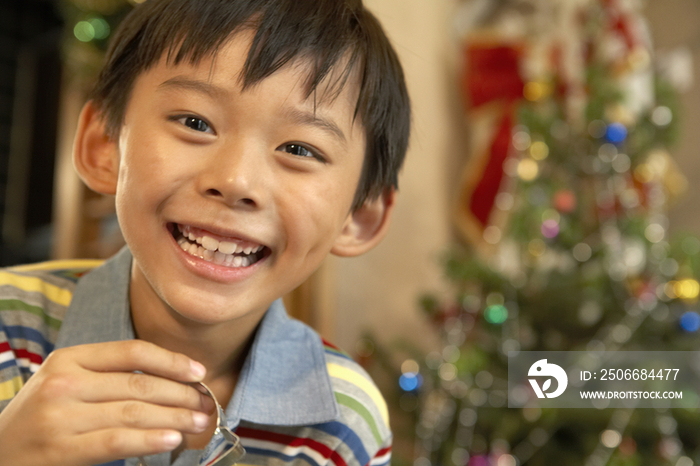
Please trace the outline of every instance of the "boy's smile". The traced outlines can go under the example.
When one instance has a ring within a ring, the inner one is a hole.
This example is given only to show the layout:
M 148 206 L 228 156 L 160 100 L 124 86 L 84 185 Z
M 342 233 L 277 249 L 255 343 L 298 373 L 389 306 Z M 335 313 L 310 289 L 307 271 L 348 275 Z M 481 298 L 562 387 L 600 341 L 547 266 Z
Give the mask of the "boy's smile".
M 274 300 L 295 288 L 316 269 L 341 234 L 352 228 L 351 206 L 361 173 L 365 151 L 365 134 L 360 121 L 354 119 L 356 86 L 348 84 L 336 99 L 323 98 L 324 85 L 306 100 L 304 86 L 308 63 L 297 61 L 242 92 L 239 80 L 252 35 L 243 31 L 221 48 L 214 59 L 204 59 L 194 67 L 186 60 L 174 67 L 163 60 L 135 80 L 115 154 L 119 168 L 116 196 L 117 210 L 124 236 L 134 255 L 131 298 L 134 309 L 151 314 L 152 322 L 163 308 L 180 322 L 223 323 L 248 314 L 261 315 Z

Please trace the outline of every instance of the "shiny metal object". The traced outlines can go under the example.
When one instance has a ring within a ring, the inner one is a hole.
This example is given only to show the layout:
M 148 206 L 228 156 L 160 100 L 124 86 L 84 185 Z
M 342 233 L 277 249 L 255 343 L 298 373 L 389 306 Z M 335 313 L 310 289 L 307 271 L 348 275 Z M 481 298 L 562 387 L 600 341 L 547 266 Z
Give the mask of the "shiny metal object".
M 225 418 L 224 411 L 213 393 L 204 383 L 198 381 L 194 386 L 202 393 L 212 398 L 215 401 L 217 418 L 216 423 L 217 426 L 213 437 L 216 441 L 208 445 L 203 455 L 204 460 L 199 463 L 204 466 L 230 466 L 234 465 L 244 457 L 245 451 L 240 441 L 239 437 L 235 434 L 222 422 Z M 143 457 L 139 457 L 139 466 L 149 466 Z

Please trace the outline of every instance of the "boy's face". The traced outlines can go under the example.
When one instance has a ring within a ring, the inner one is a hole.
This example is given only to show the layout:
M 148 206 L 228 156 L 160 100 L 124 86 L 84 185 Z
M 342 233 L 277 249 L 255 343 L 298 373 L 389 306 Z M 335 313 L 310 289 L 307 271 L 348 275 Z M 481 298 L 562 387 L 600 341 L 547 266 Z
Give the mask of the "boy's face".
M 263 312 L 273 301 L 296 287 L 317 268 L 343 230 L 351 227 L 350 209 L 361 172 L 365 150 L 365 133 L 359 121 L 353 122 L 357 86 L 347 85 L 340 96 L 333 101 L 304 99 L 305 63 L 286 67 L 243 92 L 238 81 L 253 34 L 240 33 L 225 45 L 213 60 L 203 59 L 196 67 L 186 63 L 170 67 L 163 60 L 136 79 L 118 142 L 117 210 L 122 230 L 135 258 L 132 287 L 144 287 L 131 292 L 156 295 L 185 319 L 201 322 L 221 322 L 254 312 Z M 217 246 L 224 252 L 202 252 Z M 230 254 L 234 243 L 242 252 Z M 316 93 L 322 95 L 323 85 Z

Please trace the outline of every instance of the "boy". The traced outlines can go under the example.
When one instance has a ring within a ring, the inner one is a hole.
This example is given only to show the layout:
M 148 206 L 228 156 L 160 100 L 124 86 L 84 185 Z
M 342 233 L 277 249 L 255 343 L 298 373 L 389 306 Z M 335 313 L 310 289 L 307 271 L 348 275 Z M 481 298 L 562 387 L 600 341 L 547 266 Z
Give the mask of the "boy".
M 192 384 L 203 380 L 225 406 L 227 425 L 238 435 L 247 451 L 242 464 L 388 464 L 391 442 L 385 404 L 373 384 L 356 364 L 324 343 L 309 328 L 287 318 L 279 298 L 305 280 L 329 253 L 352 257 L 373 248 L 385 235 L 393 206 L 396 177 L 406 151 L 410 116 L 408 98 L 400 65 L 379 24 L 358 0 L 150 0 L 130 13 L 115 36 L 91 101 L 83 108 L 75 141 L 74 163 L 82 179 L 95 191 L 116 196 L 117 215 L 128 246 L 98 269 L 86 262 L 50 263 L 15 268 L 0 274 L 3 299 L 0 314 L 0 449 L 0 465 L 136 465 L 140 455 L 152 466 L 206 464 L 202 452 L 214 435 L 213 403 Z

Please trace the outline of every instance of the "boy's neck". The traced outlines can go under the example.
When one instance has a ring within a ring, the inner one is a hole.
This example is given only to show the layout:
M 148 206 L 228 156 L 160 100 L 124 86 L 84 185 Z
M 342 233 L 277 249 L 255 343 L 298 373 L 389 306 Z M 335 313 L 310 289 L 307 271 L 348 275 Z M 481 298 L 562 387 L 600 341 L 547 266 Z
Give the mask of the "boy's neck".
M 182 353 L 204 365 L 208 371 L 204 381 L 218 396 L 223 405 L 227 402 L 233 391 L 233 386 L 227 386 L 235 383 L 251 344 L 256 328 L 265 312 L 253 312 L 232 321 L 212 325 L 193 322 L 183 317 L 160 299 L 138 268 L 133 267 L 130 288 L 131 315 L 136 337 L 175 352 Z

